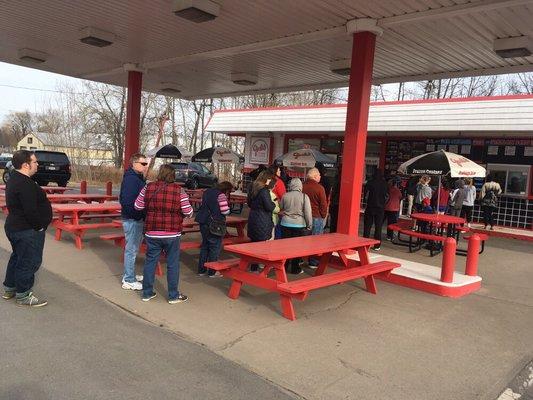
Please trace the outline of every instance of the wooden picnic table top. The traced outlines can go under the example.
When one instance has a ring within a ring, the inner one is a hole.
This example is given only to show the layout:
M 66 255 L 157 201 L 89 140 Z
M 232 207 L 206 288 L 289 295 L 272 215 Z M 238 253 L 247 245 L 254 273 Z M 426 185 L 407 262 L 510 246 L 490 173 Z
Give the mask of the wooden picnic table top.
M 464 218 L 459 217 L 445 214 L 423 213 L 414 213 L 410 216 L 416 220 L 434 223 L 449 224 L 463 224 L 466 222 Z
M 52 208 L 54 212 L 62 213 L 94 211 L 94 212 L 109 211 L 121 211 L 121 206 L 119 202 L 111 202 L 97 203 L 85 203 L 87 204 L 79 203 L 71 203 L 61 204 L 63 203 L 52 204 Z
M 97 194 L 82 194 L 78 193 L 70 194 L 61 194 L 58 193 L 54 194 L 47 194 L 47 198 L 48 198 L 50 202 L 55 202 L 66 201 L 70 200 L 75 201 L 81 200 L 86 201 L 94 201 L 105 200 L 114 201 L 118 199 L 118 197 L 113 195 Z
M 377 240 L 338 233 L 328 233 L 317 236 L 318 235 L 282 239 L 266 241 L 228 245 L 224 246 L 224 250 L 234 253 L 267 261 L 277 261 L 323 253 L 332 252 L 371 246 L 379 243 Z

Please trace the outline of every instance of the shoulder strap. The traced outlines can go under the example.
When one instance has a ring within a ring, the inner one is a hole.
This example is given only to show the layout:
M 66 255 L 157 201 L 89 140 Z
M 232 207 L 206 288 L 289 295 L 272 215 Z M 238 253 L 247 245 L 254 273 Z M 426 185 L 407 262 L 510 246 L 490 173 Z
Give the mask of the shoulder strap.
M 167 186 L 168 184 L 165 183 L 165 184 L 159 187 L 153 194 L 145 203 L 145 208 L 148 208 L 148 206 L 150 202 L 155 196 L 158 192 Z

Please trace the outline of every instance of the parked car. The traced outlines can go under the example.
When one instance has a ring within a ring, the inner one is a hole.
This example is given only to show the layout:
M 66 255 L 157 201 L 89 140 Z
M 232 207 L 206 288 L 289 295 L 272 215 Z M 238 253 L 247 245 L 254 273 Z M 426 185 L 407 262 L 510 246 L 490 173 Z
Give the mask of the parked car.
M 184 183 L 187 188 L 194 189 L 201 187 L 212 187 L 218 182 L 218 178 L 210 170 L 200 163 L 190 162 L 174 162 L 170 164 L 175 168 L 176 174 L 176 182 Z
M 62 152 L 39 150 L 33 150 L 39 164 L 37 173 L 32 176 L 32 179 L 37 182 L 41 186 L 46 186 L 51 182 L 53 182 L 60 186 L 66 187 L 71 177 L 71 164 L 67 155 Z M 6 166 L 3 175 L 4 184 L 9 180 L 10 174 L 14 169 L 14 168 L 10 160 Z
M 12 156 L 3 155 L 1 156 L 0 157 L 0 168 L 5 169 L 6 167 L 6 165 L 10 160 L 11 162 Z

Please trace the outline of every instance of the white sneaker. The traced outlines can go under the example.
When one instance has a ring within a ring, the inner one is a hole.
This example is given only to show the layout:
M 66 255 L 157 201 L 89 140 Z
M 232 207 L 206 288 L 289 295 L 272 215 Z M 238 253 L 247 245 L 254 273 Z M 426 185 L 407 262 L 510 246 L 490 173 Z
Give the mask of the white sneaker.
M 138 282 L 142 282 L 143 280 L 143 275 L 136 275 L 135 277 Z
M 131 282 L 133 283 L 127 282 L 122 282 L 122 289 L 129 290 L 142 290 L 142 283 L 140 282 Z

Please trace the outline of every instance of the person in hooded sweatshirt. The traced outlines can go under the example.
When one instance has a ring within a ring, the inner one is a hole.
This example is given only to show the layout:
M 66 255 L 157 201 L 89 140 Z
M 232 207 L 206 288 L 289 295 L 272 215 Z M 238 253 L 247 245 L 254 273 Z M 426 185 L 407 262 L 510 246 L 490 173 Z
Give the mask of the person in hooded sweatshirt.
M 458 179 L 455 183 L 455 189 L 450 196 L 450 213 L 451 215 L 460 217 L 463 204 L 465 200 L 466 196 L 466 192 L 464 187 L 465 185 L 463 179 Z
M 311 233 L 313 221 L 311 205 L 309 197 L 302 192 L 303 184 L 299 178 L 294 178 L 289 182 L 288 190 L 281 200 L 280 207 L 282 211 L 281 228 L 283 238 L 306 236 Z M 287 261 L 285 268 L 290 274 L 298 274 L 303 272 L 299 264 L 301 259 L 293 259 Z
M 388 197 L 388 187 L 381 170 L 377 169 L 372 177 L 365 186 L 365 196 L 367 199 L 367 203 L 364 215 L 364 231 L 363 236 L 368 238 L 372 227 L 374 224 L 374 238 L 380 242 L 373 247 L 374 250 L 380 250 L 380 247 L 382 235 L 382 227 L 384 216 L 385 205 Z

